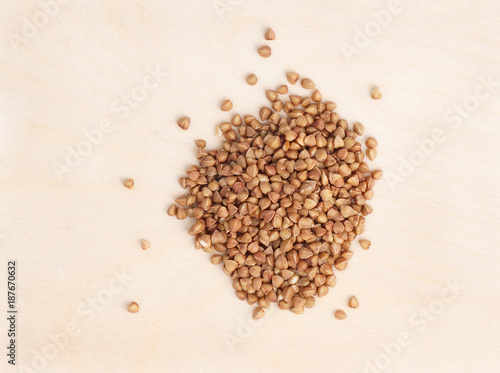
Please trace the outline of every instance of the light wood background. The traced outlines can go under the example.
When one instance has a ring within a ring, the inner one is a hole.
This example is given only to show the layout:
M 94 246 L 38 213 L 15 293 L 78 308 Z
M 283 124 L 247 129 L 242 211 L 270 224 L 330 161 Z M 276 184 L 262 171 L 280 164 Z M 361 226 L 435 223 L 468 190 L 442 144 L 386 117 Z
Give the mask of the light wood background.
M 3 212 L 0 219 L 0 313 L 4 313 L 7 258 L 18 261 L 18 368 L 9 367 L 2 353 L 1 372 L 41 372 L 373 372 L 500 372 L 500 256 L 499 252 L 500 110 L 500 4 L 493 0 L 465 1 L 251 1 L 67 1 L 40 14 L 43 2 L 1 2 L 0 103 L 0 205 Z M 248 323 L 253 308 L 235 298 L 229 279 L 209 261 L 209 255 L 195 250 L 186 231 L 190 223 L 167 217 L 166 208 L 182 191 L 177 182 L 184 169 L 195 161 L 194 139 L 206 138 L 211 149 L 219 144 L 213 126 L 233 113 L 256 114 L 265 101 L 264 90 L 283 84 L 288 69 L 315 80 L 325 99 L 336 101 L 339 114 L 351 122 L 360 121 L 379 142 L 379 156 L 373 164 L 386 173 L 378 184 L 364 236 L 374 242 L 369 252 L 357 248 L 348 269 L 338 275 L 338 285 L 301 316 L 275 309 L 259 324 Z M 256 53 L 268 25 L 277 32 L 270 59 L 262 59 Z M 444 137 L 429 156 L 419 159 L 417 142 L 428 140 L 437 128 Z M 347 320 L 340 322 L 332 316 L 354 294 L 360 299 L 360 309 L 347 311 Z M 89 149 L 84 132 L 98 129 L 102 121 L 112 128 Z M 174 124 L 178 116 L 190 115 L 192 125 L 185 133 Z M 229 114 L 217 110 L 224 98 L 231 98 L 235 109 Z M 378 85 L 385 95 L 380 102 L 369 99 L 371 86 Z M 2 315 L 0 345 L 7 346 L 7 323 Z M 402 166 L 411 159 L 420 165 L 401 177 Z M 132 191 L 122 187 L 121 180 L 133 176 L 137 185 Z M 126 306 L 133 299 L 142 307 L 138 314 L 127 313 Z M 260 79 L 254 87 L 245 84 L 245 76 L 253 71 Z M 361 47 L 347 59 L 341 49 L 348 44 Z M 356 34 L 367 28 L 372 37 L 355 42 Z M 146 252 L 140 249 L 140 238 L 147 238 L 153 246 Z M 452 118 L 450 112 L 466 104 L 470 110 Z M 490 91 L 482 86 L 481 79 L 492 80 Z M 390 20 L 378 21 L 378 13 L 390 14 Z M 120 285 L 113 273 L 128 275 Z M 84 154 L 79 161 L 69 154 L 77 150 Z M 446 281 L 459 284 L 453 295 Z M 124 105 L 127 95 L 139 100 Z M 410 338 L 403 347 L 398 339 Z

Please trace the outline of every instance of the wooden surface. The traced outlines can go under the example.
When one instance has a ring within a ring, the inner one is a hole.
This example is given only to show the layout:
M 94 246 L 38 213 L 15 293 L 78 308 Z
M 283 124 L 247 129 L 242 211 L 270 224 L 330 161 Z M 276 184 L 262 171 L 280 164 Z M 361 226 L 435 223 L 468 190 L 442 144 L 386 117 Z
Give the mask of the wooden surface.
M 0 150 L 1 190 L 0 294 L 5 298 L 7 258 L 18 260 L 18 314 L 17 368 L 9 367 L 2 353 L 0 372 L 20 372 L 19 366 L 50 373 L 83 372 L 490 372 L 500 372 L 500 279 L 499 228 L 500 56 L 499 26 L 500 6 L 495 0 L 465 1 L 350 1 L 126 1 L 68 1 L 52 9 L 50 16 L 41 14 L 39 2 L 3 2 L 0 22 L 3 34 L 0 57 Z M 379 143 L 379 156 L 373 164 L 386 172 L 377 186 L 365 234 L 373 243 L 369 252 L 357 248 L 348 269 L 338 275 L 338 285 L 301 316 L 275 309 L 259 324 L 249 323 L 252 307 L 236 299 L 229 280 L 205 253 L 196 251 L 186 232 L 190 222 L 167 217 L 166 208 L 182 191 L 177 182 L 184 169 L 195 161 L 194 139 L 205 138 L 210 149 L 220 144 L 213 127 L 232 113 L 256 114 L 265 101 L 264 90 L 286 83 L 284 73 L 290 69 L 314 80 L 325 98 L 337 102 L 339 114 L 351 122 L 361 121 Z M 269 60 L 260 58 L 254 50 L 264 44 L 263 33 L 271 25 L 277 33 Z M 174 124 L 178 116 L 190 115 L 191 127 L 184 133 Z M 222 100 L 231 98 L 235 109 L 229 114 L 217 110 Z M 381 101 L 370 100 L 369 91 L 376 84 L 385 95 Z M 359 310 L 347 310 L 347 300 L 353 293 L 360 301 Z M 244 84 L 247 73 L 256 73 L 260 83 L 252 87 Z M 132 299 L 141 305 L 139 314 L 130 314 L 125 309 Z M 137 185 L 132 191 L 122 187 L 121 180 L 133 176 Z M 332 315 L 338 307 L 347 311 L 347 320 L 338 322 Z M 7 346 L 7 323 L 2 315 L 1 344 Z M 141 238 L 151 241 L 151 250 L 140 250 Z M 420 141 L 432 151 L 428 156 L 418 152 Z M 96 143 L 89 148 L 85 133 L 91 132 Z M 372 36 L 363 38 L 360 30 L 366 30 Z M 0 312 L 7 308 L 2 297 Z

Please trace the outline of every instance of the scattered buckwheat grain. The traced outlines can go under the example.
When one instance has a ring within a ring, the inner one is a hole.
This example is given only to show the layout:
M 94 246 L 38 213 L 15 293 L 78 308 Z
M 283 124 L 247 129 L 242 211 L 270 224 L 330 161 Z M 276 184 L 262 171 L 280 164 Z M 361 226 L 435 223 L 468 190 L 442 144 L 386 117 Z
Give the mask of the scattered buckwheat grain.
M 300 78 L 300 75 L 298 73 L 292 72 L 288 72 L 286 75 L 287 79 L 290 84 L 295 85 Z
M 148 241 L 144 239 L 141 240 L 141 245 L 143 250 L 147 250 L 149 249 L 151 245 L 150 245 L 149 241 Z
M 288 93 L 288 89 L 287 85 L 282 85 L 278 87 L 276 91 L 281 95 L 284 95 Z
M 307 90 L 313 89 L 317 86 L 315 84 L 311 79 L 305 78 L 301 80 L 301 86 L 305 89 L 309 89 Z
M 382 98 L 382 93 L 378 87 L 376 87 L 372 90 L 371 94 L 371 98 L 375 100 L 378 100 Z
M 250 85 L 254 85 L 257 84 L 258 80 L 257 76 L 254 74 L 249 74 L 246 79 L 246 83 Z
M 220 107 L 220 110 L 223 111 L 228 111 L 232 109 L 233 108 L 233 104 L 230 100 L 227 100 L 223 101 Z
M 260 56 L 264 58 L 269 58 L 271 55 L 271 48 L 268 46 L 262 46 L 257 50 Z
M 139 312 L 139 305 L 135 302 L 131 302 L 128 307 L 128 312 L 132 313 L 136 313 Z
M 349 299 L 348 304 L 349 307 L 354 309 L 359 307 L 359 303 L 358 299 L 354 296 L 353 296 Z
M 178 125 L 181 129 L 186 130 L 189 128 L 190 124 L 190 118 L 188 117 L 182 117 L 184 118 L 180 118 L 177 122 Z
M 269 28 L 265 33 L 265 40 L 275 40 L 276 38 L 275 31 L 274 33 L 273 29 Z
M 371 242 L 369 240 L 363 239 L 359 241 L 360 245 L 363 249 L 368 250 L 370 248 Z
M 346 315 L 345 311 L 341 310 L 337 310 L 334 315 L 335 315 L 335 318 L 339 319 L 337 320 L 342 320 L 346 319 L 347 315 Z
M 254 309 L 253 314 L 253 318 L 255 319 L 259 319 L 263 317 L 265 313 L 265 312 L 262 308 L 258 307 Z
M 123 184 L 126 188 L 131 189 L 134 187 L 134 180 L 132 179 L 128 179 L 124 181 Z

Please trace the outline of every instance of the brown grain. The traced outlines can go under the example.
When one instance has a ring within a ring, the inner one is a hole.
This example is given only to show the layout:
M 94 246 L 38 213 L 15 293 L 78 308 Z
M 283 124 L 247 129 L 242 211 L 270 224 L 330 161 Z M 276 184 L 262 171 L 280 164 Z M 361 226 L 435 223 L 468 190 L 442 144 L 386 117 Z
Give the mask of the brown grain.
M 265 312 L 262 308 L 258 307 L 254 309 L 253 314 L 253 319 L 259 319 L 265 316 Z
M 178 125 L 181 129 L 186 130 L 189 128 L 190 124 L 190 118 L 188 117 L 181 117 L 177 122 Z
M 275 31 L 274 33 L 273 29 L 269 28 L 265 33 L 265 40 L 275 40 L 276 38 Z
M 349 299 L 348 304 L 349 307 L 354 309 L 359 307 L 359 303 L 358 299 L 354 296 L 353 296 Z
M 123 180 L 123 184 L 126 188 L 131 189 L 134 187 L 134 183 L 135 184 L 133 179 L 128 179 L 124 181 Z
M 300 78 L 300 75 L 298 73 L 292 72 L 287 72 L 286 75 L 287 79 L 290 84 L 295 85 Z
M 305 89 L 309 89 L 307 90 L 313 89 L 317 86 L 315 84 L 311 79 L 305 78 L 301 80 L 301 86 Z
M 141 240 L 141 245 L 143 250 L 147 250 L 149 249 L 151 245 L 150 245 L 149 241 L 148 241 L 144 239 Z
M 258 80 L 257 76 L 254 74 L 249 74 L 246 79 L 246 83 L 250 85 L 253 85 L 257 84 Z
M 334 315 L 335 315 L 335 318 L 339 320 L 343 320 L 346 319 L 347 315 L 346 315 L 345 311 L 341 310 L 337 310 Z
M 264 58 L 269 58 L 271 55 L 271 48 L 268 46 L 263 46 L 259 48 L 258 47 L 258 51 L 257 49 L 259 55 Z
M 382 98 L 382 93 L 378 87 L 376 87 L 372 90 L 371 94 L 371 98 L 375 100 L 378 100 Z
M 221 111 L 228 111 L 232 109 L 233 107 L 233 105 L 231 101 L 227 99 L 228 100 L 224 100 L 221 105 L 220 108 Z
M 139 305 L 135 302 L 131 302 L 128 307 L 128 312 L 132 313 L 136 313 L 139 312 Z
M 371 242 L 369 240 L 363 239 L 359 241 L 360 245 L 363 249 L 368 250 L 370 248 L 371 244 Z

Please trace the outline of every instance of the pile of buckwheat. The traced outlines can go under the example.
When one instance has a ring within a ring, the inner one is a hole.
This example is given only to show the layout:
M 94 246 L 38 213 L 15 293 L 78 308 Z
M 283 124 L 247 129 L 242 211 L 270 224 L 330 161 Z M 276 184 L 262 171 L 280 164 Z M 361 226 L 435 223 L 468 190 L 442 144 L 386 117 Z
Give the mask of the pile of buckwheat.
M 265 93 L 271 105 L 260 108 L 259 117 L 234 115 L 230 122 L 221 123 L 219 127 L 225 140 L 219 149 L 207 150 L 205 140 L 197 140 L 199 165 L 188 167 L 186 177 L 180 178 L 180 185 L 188 191 L 168 209 L 168 214 L 182 220 L 187 217 L 196 219 L 188 233 L 195 237 L 195 247 L 211 254 L 211 262 L 222 267 L 223 272 L 231 277 L 237 298 L 257 306 L 253 313 L 253 318 L 261 318 L 272 302 L 278 302 L 278 308 L 300 314 L 315 305 L 315 296 L 324 297 L 336 283 L 335 272 L 345 270 L 352 256 L 351 245 L 355 238 L 365 230 L 365 217 L 373 211 L 366 202 L 373 198 L 375 181 L 382 177 L 382 171 L 370 169 L 364 158 L 375 159 L 377 142 L 374 138 L 367 138 L 365 152 L 359 139 L 365 130 L 361 123 L 356 123 L 350 128 L 346 120 L 339 118 L 334 101 L 323 101 L 321 94 L 310 79 L 301 79 L 301 86 L 313 92 L 308 96 L 288 95 L 288 86 L 284 85 Z M 287 73 L 288 82 L 293 85 L 300 80 L 299 73 Z M 259 54 L 269 58 L 270 48 L 259 48 Z M 226 99 L 220 109 L 230 111 L 231 102 Z M 253 73 L 246 80 L 253 85 L 258 81 Z M 188 118 L 181 119 L 183 129 L 187 129 Z M 269 36 L 269 30 L 265 40 L 275 40 L 274 32 Z

